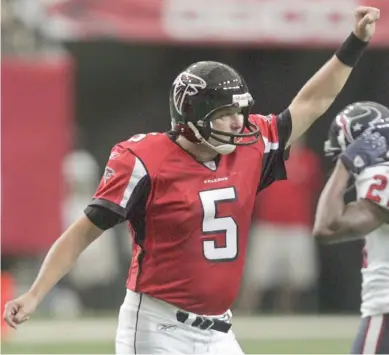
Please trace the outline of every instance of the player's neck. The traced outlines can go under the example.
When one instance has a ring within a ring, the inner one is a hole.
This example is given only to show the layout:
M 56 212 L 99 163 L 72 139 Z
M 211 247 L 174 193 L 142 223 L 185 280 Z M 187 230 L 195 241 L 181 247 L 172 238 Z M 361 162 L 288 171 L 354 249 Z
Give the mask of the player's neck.
M 202 162 L 206 162 L 214 160 L 217 157 L 218 153 L 212 149 L 202 144 L 196 144 L 191 142 L 184 137 L 183 136 L 179 136 L 176 141 L 177 144 L 181 146 L 181 148 L 182 148 L 195 157 L 198 161 Z

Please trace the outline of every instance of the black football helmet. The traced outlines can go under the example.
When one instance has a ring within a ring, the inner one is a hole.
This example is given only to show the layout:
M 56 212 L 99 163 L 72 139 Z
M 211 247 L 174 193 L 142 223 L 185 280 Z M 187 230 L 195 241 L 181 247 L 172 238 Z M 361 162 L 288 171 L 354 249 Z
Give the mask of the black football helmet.
M 324 148 L 325 155 L 331 157 L 335 157 L 347 148 L 347 146 L 367 129 L 374 126 L 378 129 L 388 127 L 389 123 L 389 108 L 375 102 L 356 102 L 345 107 L 335 118 L 330 127 L 328 139 L 325 143 Z
M 233 146 L 254 144 L 260 137 L 259 127 L 249 121 L 248 117 L 254 101 L 243 78 L 232 68 L 222 63 L 210 61 L 202 61 L 191 65 L 178 75 L 173 84 L 170 94 L 170 109 L 172 124 L 172 129 L 192 142 L 209 144 L 207 139 L 212 138 L 224 144 L 225 148 Z M 219 110 L 231 107 L 240 107 L 244 118 L 244 126 L 241 132 L 236 134 L 217 130 L 212 127 L 211 116 Z M 233 150 L 225 149 L 224 154 Z M 218 147 L 212 146 L 216 151 Z M 221 148 L 219 152 L 224 153 Z

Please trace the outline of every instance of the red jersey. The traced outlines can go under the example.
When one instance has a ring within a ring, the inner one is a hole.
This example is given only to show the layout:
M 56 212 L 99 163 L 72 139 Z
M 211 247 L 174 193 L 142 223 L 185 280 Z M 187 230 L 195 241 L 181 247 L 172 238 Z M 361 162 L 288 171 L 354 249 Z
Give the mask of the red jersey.
M 255 208 L 255 212 L 254 217 L 261 221 L 283 225 L 297 225 L 311 227 L 313 220 L 314 211 L 320 189 L 322 186 L 322 174 L 319 158 L 311 151 L 307 148 L 298 147 L 294 148 L 292 147 L 290 156 L 286 163 L 286 167 L 288 175 L 288 180 L 278 182 L 259 194 L 257 198 L 258 202 Z
M 136 136 L 115 146 L 112 151 L 102 180 L 90 206 L 103 207 L 121 216 L 121 220 L 128 220 L 132 236 L 133 252 L 127 283 L 127 288 L 136 292 L 141 292 L 165 301 L 187 311 L 208 315 L 222 314 L 231 307 L 238 292 L 242 276 L 252 212 L 257 190 L 265 187 L 275 180 L 285 178 L 283 150 L 291 130 L 291 120 L 289 110 L 278 116 L 267 116 L 251 115 L 249 120 L 254 120 L 261 129 L 262 137 L 255 145 L 239 146 L 232 154 L 219 156 L 218 161 L 202 164 L 180 147 L 168 134 L 156 133 Z

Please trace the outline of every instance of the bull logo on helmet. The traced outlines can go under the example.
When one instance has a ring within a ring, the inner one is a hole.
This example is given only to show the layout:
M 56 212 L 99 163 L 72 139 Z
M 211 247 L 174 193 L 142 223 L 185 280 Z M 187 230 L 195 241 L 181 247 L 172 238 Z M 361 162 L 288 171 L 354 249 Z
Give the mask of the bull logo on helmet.
M 195 75 L 188 72 L 182 72 L 175 80 L 173 84 L 173 103 L 176 110 L 182 116 L 182 111 L 183 105 L 187 96 L 193 96 L 197 94 L 200 89 L 205 89 L 206 85 L 206 81 L 201 78 Z
M 354 105 L 352 105 L 341 114 L 336 117 L 337 122 L 339 126 L 343 131 L 349 144 L 355 139 L 356 135 L 357 136 L 367 128 L 372 127 L 382 118 L 382 113 L 376 108 L 372 106 L 367 104 L 354 104 L 357 106 L 363 111 L 356 115 L 351 117 L 347 116 L 348 112 L 354 109 Z

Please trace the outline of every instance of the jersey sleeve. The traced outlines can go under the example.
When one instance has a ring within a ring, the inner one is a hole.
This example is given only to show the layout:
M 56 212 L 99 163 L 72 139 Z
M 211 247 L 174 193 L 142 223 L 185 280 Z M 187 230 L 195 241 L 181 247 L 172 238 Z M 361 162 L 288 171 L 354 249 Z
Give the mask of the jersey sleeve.
M 277 115 L 259 116 L 259 124 L 264 142 L 264 156 L 262 166 L 262 172 L 258 190 L 258 192 L 269 186 L 275 181 L 280 180 L 284 180 L 287 178 L 285 162 L 288 156 L 288 152 L 286 149 L 286 145 L 292 132 L 292 123 L 290 111 L 288 109 Z
M 104 172 L 103 176 L 90 204 L 85 211 L 88 218 L 101 229 L 107 229 L 130 218 L 140 203 L 144 204 L 147 199 L 150 192 L 150 177 L 142 161 L 129 150 L 119 146 L 115 146 L 112 150 Z
M 388 211 L 389 211 L 389 165 L 380 165 L 378 166 L 370 167 L 363 170 L 357 177 L 355 182 L 357 193 L 358 198 L 363 199 L 367 199 L 377 204 Z

